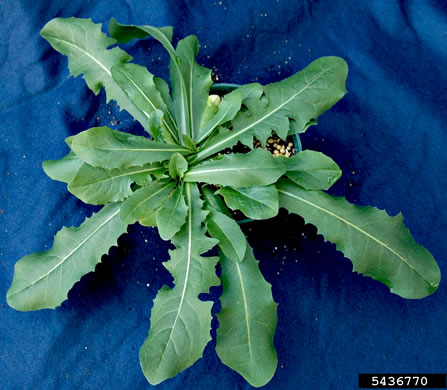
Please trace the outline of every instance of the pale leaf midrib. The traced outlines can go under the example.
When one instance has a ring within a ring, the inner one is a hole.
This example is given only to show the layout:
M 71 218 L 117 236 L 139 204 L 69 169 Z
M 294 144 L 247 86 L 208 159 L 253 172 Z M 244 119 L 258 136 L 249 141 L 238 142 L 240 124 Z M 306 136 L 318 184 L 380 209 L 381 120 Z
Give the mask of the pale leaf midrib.
M 259 167 L 231 167 L 227 168 L 223 168 L 205 169 L 200 169 L 192 170 L 186 173 L 185 172 L 185 177 L 188 176 L 207 173 L 211 173 L 227 171 L 243 171 L 248 170 L 259 171 Z M 274 167 L 267 167 L 263 165 L 262 168 L 263 171 L 268 170 L 279 170 L 280 168 L 276 166 Z
M 240 267 L 238 263 L 234 263 L 237 269 L 240 281 L 241 289 L 243 298 L 244 306 L 245 318 L 245 322 L 247 330 L 247 337 L 248 341 L 247 346 L 248 344 L 249 359 L 251 360 L 252 351 L 250 350 L 252 349 L 251 342 L 251 336 L 249 322 L 248 305 L 245 291 L 245 287 L 240 269 Z
M 138 152 L 185 152 L 188 150 L 181 148 L 174 149 L 164 148 L 157 149 L 153 148 L 132 148 L 110 147 L 104 147 L 94 146 L 87 144 L 83 144 L 78 142 L 74 142 L 73 145 L 83 147 L 89 149 L 108 151 L 115 151 Z

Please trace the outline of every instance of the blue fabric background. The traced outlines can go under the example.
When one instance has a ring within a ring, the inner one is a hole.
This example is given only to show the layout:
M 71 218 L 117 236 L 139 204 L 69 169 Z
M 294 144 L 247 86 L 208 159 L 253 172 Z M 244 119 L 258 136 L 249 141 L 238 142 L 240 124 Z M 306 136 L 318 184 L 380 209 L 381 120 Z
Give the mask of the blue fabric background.
M 98 124 L 142 134 L 141 128 L 113 104 L 106 105 L 103 92 L 95 98 L 81 79 L 68 78 L 67 61 L 38 36 L 42 26 L 53 17 L 90 17 L 107 25 L 112 16 L 122 23 L 175 26 L 175 39 L 194 32 L 201 42 L 200 62 L 214 69 L 222 82 L 247 83 L 255 80 L 265 84 L 289 76 L 323 54 L 344 57 L 350 66 L 346 97 L 303 136 L 303 147 L 325 152 L 336 160 L 345 173 L 331 193 L 345 194 L 351 202 L 374 205 L 396 215 L 400 210 L 416 239 L 433 253 L 445 275 L 447 271 L 447 212 L 445 197 L 447 189 L 447 94 L 447 7 L 444 1 L 424 0 L 349 0 L 139 1 L 71 1 L 1 0 L 0 5 L 0 171 L 0 389 L 150 389 L 140 369 L 137 353 L 147 334 L 152 301 L 158 289 L 172 280 L 161 264 L 168 259 L 168 244 L 162 241 L 155 230 L 133 226 L 90 275 L 86 275 L 71 291 L 68 299 L 59 309 L 20 314 L 7 306 L 5 295 L 12 279 L 14 263 L 24 255 L 50 247 L 55 233 L 63 226 L 77 225 L 94 210 L 71 196 L 63 183 L 52 182 L 40 168 L 43 160 L 63 157 L 68 150 L 64 138 Z M 244 226 L 278 304 L 279 319 L 275 341 L 279 359 L 278 371 L 266 389 L 357 389 L 358 372 L 447 372 L 447 285 L 444 280 L 435 295 L 420 301 L 402 300 L 379 283 L 351 272 L 352 264 L 298 217 L 282 215 L 279 219 Z M 201 360 L 185 372 L 161 384 L 158 389 L 250 389 L 239 375 L 221 364 L 210 341 Z M 147 65 L 152 72 L 166 79 L 168 58 L 160 47 L 149 40 L 125 46 L 138 63 Z

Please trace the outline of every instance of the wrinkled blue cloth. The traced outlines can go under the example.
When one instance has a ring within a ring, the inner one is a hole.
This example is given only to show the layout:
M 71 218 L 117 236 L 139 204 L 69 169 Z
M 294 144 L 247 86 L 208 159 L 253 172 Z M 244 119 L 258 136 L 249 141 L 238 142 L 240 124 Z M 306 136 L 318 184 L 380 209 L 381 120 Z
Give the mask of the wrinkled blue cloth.
M 95 97 L 81 78 L 68 78 L 67 59 L 54 51 L 38 34 L 43 25 L 53 17 L 85 17 L 107 25 L 112 16 L 122 23 L 175 26 L 175 39 L 194 33 L 202 43 L 198 61 L 213 69 L 222 83 L 274 82 L 294 73 L 322 55 L 341 55 L 349 64 L 348 94 L 302 137 L 304 148 L 319 150 L 331 156 L 343 168 L 343 176 L 331 193 L 346 196 L 352 203 L 376 205 L 394 215 L 401 210 L 414 237 L 434 254 L 443 273 L 447 273 L 447 210 L 446 206 L 447 178 L 447 5 L 441 0 L 352 0 L 138 1 L 66 1 L 1 0 L 0 5 L 0 110 L 2 118 L 0 129 L 0 389 L 150 389 L 139 367 L 138 350 L 148 333 L 151 304 L 160 286 L 173 282 L 161 263 L 167 260 L 169 244 L 160 239 L 156 230 L 133 225 L 93 272 L 76 284 L 60 308 L 20 314 L 6 305 L 6 292 L 12 280 L 14 263 L 22 256 L 49 248 L 56 232 L 63 226 L 78 225 L 97 208 L 87 206 L 68 193 L 64 184 L 50 180 L 41 169 L 43 160 L 60 158 L 69 151 L 63 139 L 95 125 L 105 125 L 142 134 L 142 128 L 112 102 L 106 106 L 104 91 Z M 443 281 L 437 293 L 423 300 L 403 300 L 376 281 L 351 272 L 353 265 L 300 218 L 283 213 L 276 220 L 249 224 L 244 226 L 266 279 L 272 284 L 279 317 L 274 343 L 278 353 L 278 370 L 266 389 L 357 389 L 359 372 L 445 372 L 447 368 L 447 284 Z M 181 374 L 157 386 L 161 389 L 249 389 L 247 382 L 219 361 L 211 341 L 202 359 Z M 139 64 L 147 65 L 153 73 L 166 79 L 168 57 L 154 41 L 148 40 L 124 46 Z

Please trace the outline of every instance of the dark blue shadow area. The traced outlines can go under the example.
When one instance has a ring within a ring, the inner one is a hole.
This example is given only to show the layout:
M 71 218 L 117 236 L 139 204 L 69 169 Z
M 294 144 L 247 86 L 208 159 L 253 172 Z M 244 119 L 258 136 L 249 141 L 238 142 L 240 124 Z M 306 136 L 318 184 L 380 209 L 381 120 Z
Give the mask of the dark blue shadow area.
M 158 288 L 173 281 L 161 263 L 168 259 L 169 244 L 161 240 L 156 230 L 133 225 L 95 269 L 76 284 L 61 308 L 21 314 L 6 306 L 6 292 L 12 280 L 15 261 L 27 254 L 47 249 L 60 227 L 78 225 L 97 208 L 86 206 L 68 193 L 64 184 L 51 181 L 40 168 L 43 160 L 60 158 L 69 151 L 63 139 L 90 127 L 105 125 L 143 135 L 143 128 L 112 102 L 106 105 L 103 91 L 96 97 L 80 78 L 68 78 L 67 61 L 40 38 L 39 31 L 50 18 L 76 16 L 107 24 L 112 16 L 122 23 L 173 25 L 176 40 L 188 34 L 197 34 L 201 44 L 199 62 L 213 69 L 220 81 L 238 83 L 277 81 L 291 75 L 322 55 L 339 55 L 349 63 L 348 94 L 302 136 L 303 147 L 328 153 L 343 169 L 344 175 L 331 191 L 358 204 L 376 205 L 394 215 L 401 211 L 416 240 L 430 250 L 439 263 L 442 272 L 447 273 L 447 210 L 446 205 L 447 179 L 447 7 L 443 1 L 320 0 L 196 1 L 28 1 L 4 0 L 0 2 L 0 112 L 2 116 L 0 132 L 0 388 L 5 390 L 116 389 L 150 389 L 139 367 L 138 351 L 148 333 L 150 312 Z M 444 281 L 435 295 L 419 301 L 404 300 L 392 294 L 380 283 L 352 272 L 351 263 L 298 216 L 288 216 L 283 210 L 276 219 L 244 225 L 266 279 L 272 284 L 279 317 L 275 343 L 279 359 L 278 370 L 266 389 L 357 389 L 359 372 L 445 372 L 447 368 L 447 290 Z M 205 350 L 204 357 L 188 370 L 156 387 L 160 389 L 250 389 L 240 376 L 219 362 L 212 340 Z M 151 40 L 124 45 L 136 62 L 147 66 L 155 75 L 167 79 L 167 54 Z M 219 287 L 210 293 L 218 312 Z M 214 318 L 212 335 L 219 323 Z

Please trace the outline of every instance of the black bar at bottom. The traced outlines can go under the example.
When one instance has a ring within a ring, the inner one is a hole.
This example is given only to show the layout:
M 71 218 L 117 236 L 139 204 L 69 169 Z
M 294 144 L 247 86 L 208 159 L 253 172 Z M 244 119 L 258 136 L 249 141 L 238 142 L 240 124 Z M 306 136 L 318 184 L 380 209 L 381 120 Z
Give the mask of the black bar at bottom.
M 405 389 L 439 389 L 446 388 L 446 374 L 359 374 L 359 388 L 396 389 L 396 388 Z

